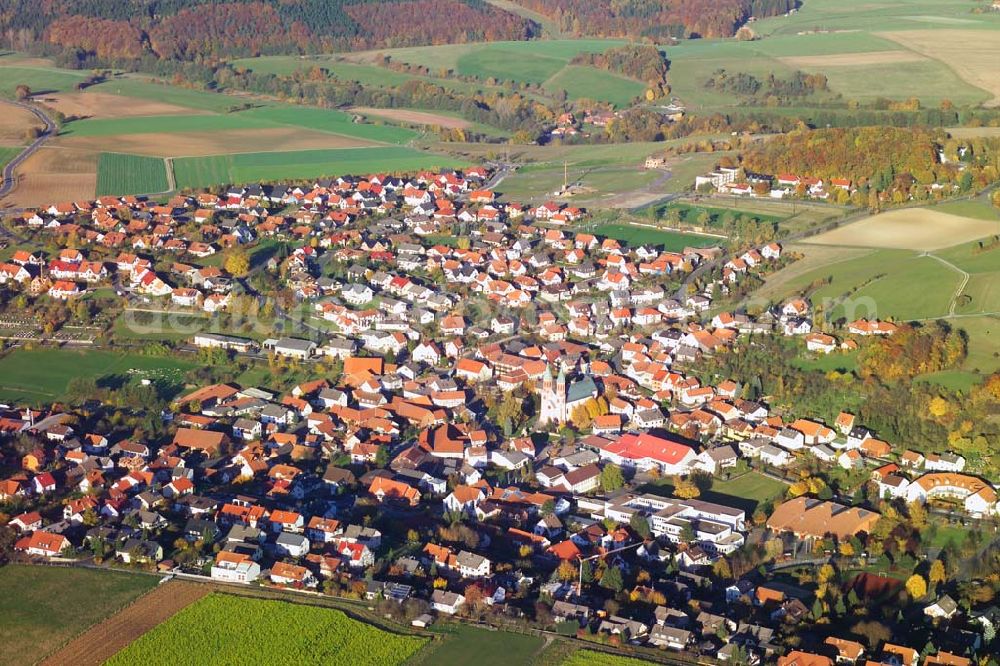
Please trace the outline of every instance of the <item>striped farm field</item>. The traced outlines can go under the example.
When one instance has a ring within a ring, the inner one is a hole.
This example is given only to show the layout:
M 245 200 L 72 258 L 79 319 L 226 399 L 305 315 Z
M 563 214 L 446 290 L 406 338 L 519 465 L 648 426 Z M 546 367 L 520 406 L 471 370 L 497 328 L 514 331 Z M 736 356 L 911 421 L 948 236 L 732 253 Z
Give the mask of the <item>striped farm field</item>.
M 177 188 L 201 188 L 215 185 L 284 180 L 302 180 L 348 174 L 366 174 L 376 172 L 400 172 L 439 167 L 444 168 L 461 166 L 460 162 L 452 158 L 405 147 L 373 147 L 346 149 L 268 152 L 181 158 L 173 161 Z
M 164 192 L 170 189 L 164 160 L 160 158 L 118 153 L 103 152 L 98 157 L 97 196 L 112 195 L 149 194 Z

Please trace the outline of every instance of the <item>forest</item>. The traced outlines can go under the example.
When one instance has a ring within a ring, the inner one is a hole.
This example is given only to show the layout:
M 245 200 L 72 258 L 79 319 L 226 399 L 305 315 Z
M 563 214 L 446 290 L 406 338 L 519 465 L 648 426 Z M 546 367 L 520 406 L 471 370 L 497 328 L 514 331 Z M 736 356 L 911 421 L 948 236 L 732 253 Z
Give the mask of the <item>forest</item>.
M 128 67 L 145 54 L 161 59 L 212 61 L 219 58 L 291 53 L 310 53 L 489 40 L 521 40 L 533 37 L 539 28 L 535 23 L 479 0 L 234 0 L 222 3 L 209 0 L 147 0 L 139 4 L 124 0 L 51 0 L 41 3 L 30 0 L 6 0 L 0 4 L 0 33 L 5 47 L 56 56 L 61 65 L 80 67 L 105 66 Z
M 861 127 L 845 128 L 800 129 L 757 144 L 742 154 L 742 164 L 748 170 L 770 174 L 789 173 L 824 178 L 847 178 L 882 191 L 892 187 L 907 187 L 911 184 L 925 184 L 968 180 L 967 189 L 973 185 L 983 186 L 996 180 L 1000 174 L 1000 138 L 986 138 L 967 140 L 949 139 L 942 131 L 923 128 Z
M 604 37 L 665 39 L 731 37 L 751 16 L 761 18 L 783 14 L 796 6 L 796 0 L 515 0 L 518 4 L 555 20 L 563 31 L 576 35 L 591 35 Z

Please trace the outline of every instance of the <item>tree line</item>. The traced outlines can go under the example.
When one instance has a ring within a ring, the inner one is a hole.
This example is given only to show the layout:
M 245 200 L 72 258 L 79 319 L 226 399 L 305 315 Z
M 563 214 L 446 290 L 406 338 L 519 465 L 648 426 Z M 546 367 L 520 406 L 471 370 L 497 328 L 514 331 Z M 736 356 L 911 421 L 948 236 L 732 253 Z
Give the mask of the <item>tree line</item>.
M 669 67 L 669 62 L 663 52 L 651 45 L 630 44 L 618 47 L 613 47 L 601 53 L 579 53 L 569 64 L 589 66 L 621 74 L 645 82 L 653 92 L 653 97 L 661 97 L 670 92 L 667 83 L 667 74 Z

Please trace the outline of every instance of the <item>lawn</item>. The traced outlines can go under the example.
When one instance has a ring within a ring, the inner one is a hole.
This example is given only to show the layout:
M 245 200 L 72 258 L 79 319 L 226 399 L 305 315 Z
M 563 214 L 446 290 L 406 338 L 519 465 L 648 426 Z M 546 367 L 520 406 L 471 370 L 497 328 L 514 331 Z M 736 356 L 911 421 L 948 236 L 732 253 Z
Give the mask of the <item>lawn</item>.
M 351 618 L 337 610 L 270 600 L 252 599 L 212 593 L 182 610 L 170 619 L 151 630 L 106 662 L 108 666 L 123 666 L 135 664 L 174 666 L 182 665 L 201 666 L 247 663 L 309 663 L 352 666 L 394 666 L 404 662 L 421 648 L 426 641 L 422 638 L 390 633 Z
M 87 569 L 8 565 L 0 569 L 0 659 L 0 663 L 12 664 L 37 662 L 86 629 L 116 612 L 156 585 L 156 577 Z
M 304 180 L 349 174 L 366 174 L 376 172 L 410 172 L 422 169 L 456 167 L 463 164 L 453 158 L 405 147 L 373 147 L 365 148 L 252 153 L 181 158 L 173 160 L 176 185 L 179 189 L 211 187 L 215 185 L 286 180 Z
M 695 234 L 616 223 L 608 223 L 587 230 L 598 236 L 614 238 L 631 246 L 645 245 L 647 244 L 661 247 L 667 251 L 680 251 L 687 247 L 710 247 L 725 242 L 725 239 Z
M 130 374 L 141 374 L 144 378 L 165 380 L 178 385 L 185 372 L 196 367 L 196 363 L 176 357 L 147 356 L 96 350 L 78 351 L 67 349 L 44 348 L 31 350 L 17 349 L 0 358 L 0 400 L 7 402 L 49 403 L 63 398 L 70 380 L 77 377 L 92 377 L 100 382 Z
M 536 636 L 499 631 L 491 631 L 464 625 L 450 624 L 433 626 L 433 631 L 448 634 L 445 639 L 429 653 L 426 663 L 435 664 L 474 664 L 478 666 L 509 666 L 513 664 L 532 664 L 532 658 L 544 645 L 543 639 Z
M 826 373 L 832 371 L 851 372 L 857 369 L 857 350 L 844 353 L 835 351 L 829 354 L 814 354 L 803 351 L 805 355 L 794 360 L 793 364 L 804 370 L 819 371 Z
M 104 152 L 99 154 L 98 163 L 97 196 L 112 195 L 132 195 L 162 193 L 170 189 L 167 177 L 166 165 L 162 158 L 118 153 Z

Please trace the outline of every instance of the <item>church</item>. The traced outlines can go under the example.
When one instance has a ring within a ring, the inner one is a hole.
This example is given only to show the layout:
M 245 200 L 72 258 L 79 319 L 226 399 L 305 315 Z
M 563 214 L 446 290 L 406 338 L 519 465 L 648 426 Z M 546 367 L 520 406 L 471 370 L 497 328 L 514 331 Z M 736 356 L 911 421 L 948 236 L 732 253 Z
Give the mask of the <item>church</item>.
M 558 375 L 554 378 L 551 366 L 548 366 L 544 379 L 539 389 L 541 405 L 537 425 L 542 426 L 552 423 L 560 425 L 568 422 L 575 409 L 590 399 L 598 397 L 599 391 L 597 384 L 590 375 L 586 375 L 567 386 L 567 378 L 564 370 L 561 366 Z

